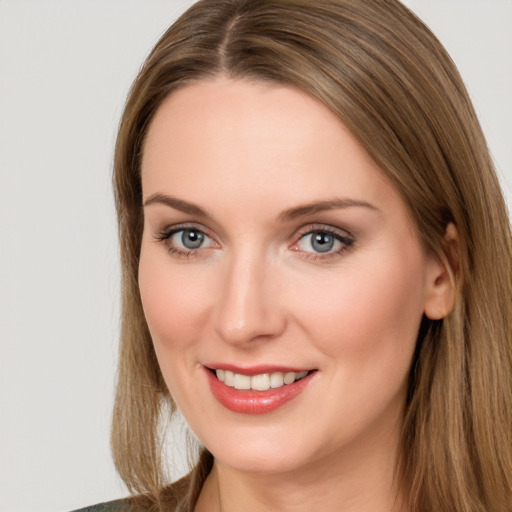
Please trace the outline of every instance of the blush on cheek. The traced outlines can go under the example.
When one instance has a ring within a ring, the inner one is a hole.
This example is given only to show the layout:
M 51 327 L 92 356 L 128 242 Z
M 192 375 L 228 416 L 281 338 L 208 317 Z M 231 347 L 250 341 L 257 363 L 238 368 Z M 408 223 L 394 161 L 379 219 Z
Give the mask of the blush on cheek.
M 139 286 L 145 317 L 155 345 L 159 344 L 162 348 L 177 349 L 179 345 L 186 345 L 188 340 L 196 339 L 195 335 L 202 324 L 202 319 L 206 318 L 208 309 L 208 300 L 204 295 L 204 281 L 188 276 L 184 276 L 178 271 L 169 272 L 168 265 L 159 265 L 156 259 L 142 258 L 139 271 Z
M 412 353 L 423 312 L 422 253 L 404 254 L 398 252 L 391 262 L 382 257 L 378 258 L 372 255 L 371 266 L 365 261 L 320 280 L 303 280 L 295 292 L 291 309 L 295 312 L 298 320 L 324 352 L 332 357 L 339 357 L 342 352 L 346 358 L 357 360 L 365 354 L 374 358 L 380 353 L 384 358 L 395 351 L 408 354 Z M 410 284 L 415 282 L 419 284 L 415 287 Z

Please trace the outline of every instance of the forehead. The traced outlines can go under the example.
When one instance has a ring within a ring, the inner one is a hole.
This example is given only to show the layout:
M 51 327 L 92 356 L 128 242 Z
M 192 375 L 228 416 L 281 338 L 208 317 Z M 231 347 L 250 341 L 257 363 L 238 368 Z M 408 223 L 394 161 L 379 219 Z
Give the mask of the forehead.
M 384 192 L 396 196 L 391 183 L 353 136 L 330 110 L 314 98 L 292 87 L 275 84 L 234 80 L 220 78 L 187 86 L 172 93 L 159 108 L 150 126 L 145 144 L 142 165 L 142 176 L 144 196 L 158 192 L 185 196 L 198 202 L 209 201 L 216 194 L 222 197 L 244 196 L 255 201 L 274 197 L 283 208 L 297 203 L 337 196 L 343 196 L 380 202 L 386 199 Z

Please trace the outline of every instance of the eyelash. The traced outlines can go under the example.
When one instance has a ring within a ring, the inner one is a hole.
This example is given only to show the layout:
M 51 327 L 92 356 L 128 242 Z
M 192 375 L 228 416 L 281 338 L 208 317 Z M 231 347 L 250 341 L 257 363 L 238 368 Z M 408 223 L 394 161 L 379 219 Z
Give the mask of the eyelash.
M 316 261 L 321 260 L 325 260 L 339 256 L 353 248 L 355 240 L 349 233 L 341 234 L 339 230 L 325 225 L 310 225 L 298 232 L 299 238 L 294 244 L 295 247 L 304 237 L 314 234 L 326 234 L 333 237 L 336 241 L 340 242 L 341 247 L 335 251 L 323 253 L 316 252 L 302 251 L 304 257 L 308 259 Z
M 298 232 L 298 239 L 292 246 L 292 250 L 302 253 L 303 257 L 314 261 L 325 260 L 341 255 L 352 248 L 355 242 L 352 236 L 348 233 L 342 234 L 334 228 L 323 225 L 309 225 Z M 199 257 L 204 250 L 208 250 L 210 248 L 184 249 L 170 244 L 170 239 L 179 232 L 188 230 L 200 233 L 212 240 L 214 239 L 206 233 L 204 229 L 194 225 L 178 225 L 164 230 L 158 233 L 155 237 L 156 241 L 165 245 L 168 252 L 172 255 L 188 258 Z M 323 254 L 318 252 L 302 251 L 298 249 L 293 249 L 303 239 L 307 236 L 315 234 L 326 234 L 332 237 L 341 244 L 340 248 L 332 252 L 327 252 Z
M 179 225 L 163 230 L 155 236 L 157 242 L 164 244 L 169 254 L 180 257 L 191 258 L 200 256 L 200 251 L 205 249 L 204 248 L 192 249 L 183 249 L 170 243 L 170 239 L 176 234 L 182 231 L 194 231 L 202 234 L 212 239 L 205 231 L 205 230 L 194 225 Z

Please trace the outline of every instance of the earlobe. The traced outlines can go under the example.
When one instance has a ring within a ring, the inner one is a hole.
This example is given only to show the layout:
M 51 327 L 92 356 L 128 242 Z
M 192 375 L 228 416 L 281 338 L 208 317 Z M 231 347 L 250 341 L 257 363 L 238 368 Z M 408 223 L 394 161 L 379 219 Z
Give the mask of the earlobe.
M 459 240 L 457 230 L 454 224 L 450 222 L 446 229 L 444 240 L 444 248 L 443 255 L 439 257 L 432 256 L 427 267 L 426 285 L 427 283 L 424 311 L 426 317 L 432 320 L 439 320 L 447 316 L 452 310 L 454 306 L 457 288 L 457 280 L 459 256 Z

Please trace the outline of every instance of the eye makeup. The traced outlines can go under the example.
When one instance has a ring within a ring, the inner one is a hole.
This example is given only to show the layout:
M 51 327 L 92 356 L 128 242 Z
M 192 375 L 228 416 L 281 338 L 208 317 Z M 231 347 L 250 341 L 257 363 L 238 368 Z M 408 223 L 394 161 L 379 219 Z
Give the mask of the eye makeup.
M 323 224 L 310 224 L 300 229 L 294 237 L 296 241 L 288 248 L 304 258 L 315 260 L 326 260 L 340 256 L 352 248 L 354 243 L 354 237 L 344 230 Z M 164 245 L 169 254 L 181 257 L 200 257 L 213 249 L 217 249 L 221 247 L 203 226 L 187 223 L 170 226 L 156 233 L 155 240 Z

